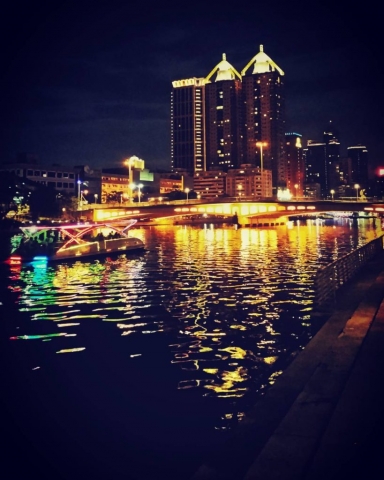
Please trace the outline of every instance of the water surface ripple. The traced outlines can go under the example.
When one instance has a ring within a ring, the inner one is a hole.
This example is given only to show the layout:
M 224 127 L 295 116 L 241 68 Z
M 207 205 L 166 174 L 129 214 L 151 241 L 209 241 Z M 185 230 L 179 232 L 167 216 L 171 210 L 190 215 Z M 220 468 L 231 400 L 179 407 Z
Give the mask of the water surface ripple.
M 44 375 L 44 387 L 64 389 L 78 401 L 78 391 L 84 391 L 101 410 L 108 409 L 112 420 L 128 438 L 141 428 L 150 430 L 145 440 L 141 439 L 143 452 L 148 443 L 162 442 L 165 448 L 182 451 L 184 469 L 198 464 L 209 445 L 220 440 L 279 375 L 297 352 L 304 348 L 319 326 L 311 320 L 314 275 L 317 269 L 381 234 L 369 221 L 359 221 L 358 229 L 347 219 L 328 226 L 320 220 L 273 228 L 257 229 L 204 226 L 151 227 L 132 230 L 132 234 L 142 238 L 146 245 L 146 252 L 142 254 L 56 265 L 37 262 L 10 269 L 7 282 L 20 314 L 7 320 L 12 344 L 28 373 L 27 381 L 33 383 L 37 375 Z M 162 466 L 169 479 L 178 467 Z M 104 389 L 109 389 L 108 400 Z

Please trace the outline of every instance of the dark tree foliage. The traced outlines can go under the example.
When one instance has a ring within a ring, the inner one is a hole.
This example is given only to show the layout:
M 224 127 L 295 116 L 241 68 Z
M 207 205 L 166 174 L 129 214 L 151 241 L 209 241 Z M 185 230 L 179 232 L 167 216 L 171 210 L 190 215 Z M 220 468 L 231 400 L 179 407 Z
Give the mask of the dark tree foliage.
M 57 192 L 54 188 L 39 184 L 37 184 L 35 190 L 31 193 L 29 201 L 30 213 L 33 219 L 36 219 L 40 217 L 49 217 L 53 218 L 59 216 L 61 212 L 60 203 L 59 199 L 57 197 Z
M 4 219 L 8 212 L 17 208 L 14 198 L 17 196 L 17 192 L 25 197 L 26 190 L 21 179 L 16 175 L 11 172 L 2 171 L 0 175 L 0 218 Z

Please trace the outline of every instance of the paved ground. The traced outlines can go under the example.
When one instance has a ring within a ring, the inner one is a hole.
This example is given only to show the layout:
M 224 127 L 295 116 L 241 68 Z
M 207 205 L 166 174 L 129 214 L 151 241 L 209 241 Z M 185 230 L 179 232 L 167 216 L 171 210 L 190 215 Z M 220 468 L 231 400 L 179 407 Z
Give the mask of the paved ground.
M 384 422 L 384 255 L 367 266 L 359 275 L 359 279 L 346 286 L 339 292 L 335 308 L 322 328 L 241 423 L 225 447 L 206 461 L 190 480 L 299 480 L 384 479 Z

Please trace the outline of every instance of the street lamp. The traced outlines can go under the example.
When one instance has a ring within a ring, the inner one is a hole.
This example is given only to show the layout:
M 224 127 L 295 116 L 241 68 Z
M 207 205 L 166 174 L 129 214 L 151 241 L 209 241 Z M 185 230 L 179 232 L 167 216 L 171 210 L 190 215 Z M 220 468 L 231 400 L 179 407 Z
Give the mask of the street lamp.
M 297 201 L 297 190 L 299 186 L 300 185 L 296 184 L 294 185 L 295 191 L 295 198 Z
M 141 188 L 143 188 L 143 183 L 142 185 L 141 183 L 137 185 L 138 189 L 138 202 L 140 205 L 141 199 Z
M 335 191 L 336 190 L 332 189 L 330 191 L 332 198 L 332 202 L 334 199 L 334 197 Z
M 185 192 L 187 197 L 186 202 L 187 204 L 189 200 L 189 194 L 190 190 L 189 188 L 185 188 Z
M 81 188 L 80 186 L 82 183 L 80 179 L 77 181 L 78 189 L 78 208 L 80 211 L 81 207 Z
M 239 195 L 240 198 L 241 196 L 241 191 L 243 187 L 242 184 L 239 184 L 237 187 Z
M 98 194 L 96 193 L 94 194 L 95 204 L 97 204 L 98 196 Z
M 267 147 L 269 143 L 260 141 L 258 142 L 256 142 L 256 147 L 257 145 L 260 149 L 260 169 L 262 175 L 263 169 L 263 147 Z
M 359 184 L 355 184 L 354 187 L 356 190 L 356 201 L 358 201 L 358 194 L 360 186 Z

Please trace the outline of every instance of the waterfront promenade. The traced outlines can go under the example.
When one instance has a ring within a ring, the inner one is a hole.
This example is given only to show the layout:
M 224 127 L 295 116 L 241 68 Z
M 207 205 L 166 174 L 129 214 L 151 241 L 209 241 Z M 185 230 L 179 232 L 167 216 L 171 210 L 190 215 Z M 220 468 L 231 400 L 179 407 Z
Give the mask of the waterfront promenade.
M 304 480 L 383 479 L 382 455 L 384 443 L 384 253 L 364 268 L 355 280 L 344 286 L 339 292 L 332 312 L 316 312 L 316 316 L 323 315 L 329 318 L 304 350 L 300 352 L 276 382 L 238 425 L 227 444 L 211 455 L 190 480 Z

